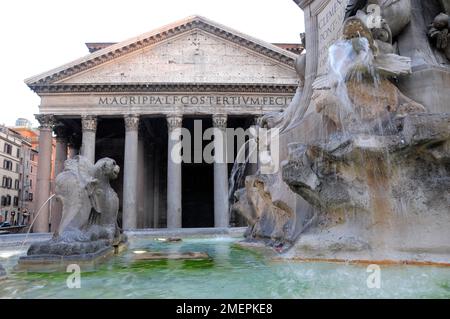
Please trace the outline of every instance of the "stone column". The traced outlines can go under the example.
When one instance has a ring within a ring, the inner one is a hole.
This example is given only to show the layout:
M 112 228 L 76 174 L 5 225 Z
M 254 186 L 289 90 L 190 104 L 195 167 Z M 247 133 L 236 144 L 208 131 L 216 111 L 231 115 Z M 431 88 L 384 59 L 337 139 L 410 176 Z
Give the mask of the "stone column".
M 55 179 L 58 174 L 62 172 L 64 168 L 64 163 L 67 158 L 67 142 L 66 131 L 64 127 L 60 124 L 55 127 L 54 131 L 56 132 L 55 165 Z M 52 203 L 51 218 L 50 223 L 51 221 L 51 227 L 50 231 L 55 231 L 59 226 L 62 214 L 62 203 L 58 200 L 53 200 Z
M 167 117 L 168 133 L 168 147 L 167 170 L 167 228 L 182 228 L 182 178 L 181 155 L 178 159 L 178 151 L 173 147 L 180 142 L 181 138 L 182 116 L 180 115 L 170 115 Z M 175 156 L 171 155 L 173 151 Z
M 71 159 L 75 157 L 79 152 L 75 145 L 72 141 L 69 141 L 67 145 L 68 147 L 67 158 Z
M 125 145 L 124 168 L 123 193 L 123 227 L 125 230 L 136 229 L 137 225 L 137 186 L 138 172 L 137 168 L 138 162 L 138 139 L 139 115 L 127 115 L 124 117 L 125 123 Z
M 228 191 L 228 176 L 227 151 L 226 135 L 227 117 L 226 115 L 216 114 L 213 117 L 213 125 L 215 129 L 214 140 L 214 150 L 215 154 L 214 169 L 214 223 L 215 227 L 229 227 Z
M 140 125 L 138 131 L 137 170 L 137 201 L 136 205 L 137 209 L 137 228 L 145 228 L 146 224 L 145 219 L 145 200 L 145 195 L 147 186 L 146 179 L 146 173 L 147 167 L 145 159 L 145 152 L 144 139 L 146 135 L 142 125 Z
M 40 114 L 35 117 L 40 122 L 39 133 L 39 154 L 37 174 L 36 197 L 36 201 L 35 214 L 39 213 L 33 226 L 33 232 L 49 232 L 49 205 L 48 201 L 44 207 L 39 211 L 42 205 L 47 201 L 50 196 L 50 191 L 52 151 L 52 128 L 54 124 L 54 117 L 51 115 L 46 115 Z
M 160 222 L 160 213 L 161 189 L 160 181 L 161 167 L 162 162 L 159 160 L 161 155 L 157 152 L 160 151 L 160 146 L 158 146 L 153 154 L 154 162 L 153 167 L 154 171 L 153 180 L 153 228 L 159 228 Z
M 82 116 L 82 139 L 81 154 L 87 158 L 93 163 L 95 162 L 95 146 L 96 140 L 97 118 L 94 116 L 89 116 Z
M 64 163 L 67 159 L 67 149 L 68 143 L 67 138 L 65 134 L 64 128 L 60 127 L 56 128 L 55 127 L 56 139 L 56 146 L 55 150 L 56 154 L 55 159 L 55 177 L 64 170 Z
M 144 207 L 146 228 L 154 228 L 154 210 L 153 212 L 154 204 L 154 158 L 153 154 L 155 146 L 152 142 L 145 145 L 146 155 L 145 166 L 147 166 L 145 180 L 146 178 L 146 190 L 144 195 L 145 199 L 145 203 Z

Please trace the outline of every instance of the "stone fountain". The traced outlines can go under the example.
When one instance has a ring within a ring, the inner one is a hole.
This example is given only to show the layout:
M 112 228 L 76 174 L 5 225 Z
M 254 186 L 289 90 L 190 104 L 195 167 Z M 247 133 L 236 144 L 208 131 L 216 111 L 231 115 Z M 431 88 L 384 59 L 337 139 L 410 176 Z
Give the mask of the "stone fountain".
M 273 114 L 262 119 L 263 126 L 281 128 L 281 172 L 247 177 L 245 188 L 236 192 L 233 208 L 248 218 L 250 226 L 247 235 L 248 239 L 263 241 L 281 251 L 291 247 L 287 255 L 293 258 L 320 260 L 352 260 L 366 262 L 450 263 L 450 144 L 450 112 L 448 101 L 450 94 L 450 62 L 447 58 L 448 24 L 449 1 L 418 1 L 412 0 L 366 1 L 358 11 L 347 1 L 317 0 L 313 1 L 296 1 L 305 12 L 307 50 L 299 94 L 281 118 L 289 113 L 288 118 L 272 124 Z M 367 7 L 371 4 L 379 5 L 381 15 L 379 21 Z
M 61 222 L 52 239 L 46 242 L 33 243 L 29 248 L 26 256 L 19 258 L 18 269 L 30 271 L 44 271 L 65 270 L 68 264 L 77 264 L 86 270 L 86 266 L 93 266 L 119 251 L 125 246 L 126 238 L 121 232 L 117 224 L 119 201 L 117 194 L 110 185 L 110 180 L 117 178 L 120 169 L 114 160 L 107 158 L 100 159 L 94 164 L 82 156 L 77 156 L 72 159 L 67 160 L 64 165 L 64 170 L 56 178 L 55 193 L 57 200 L 61 201 L 63 208 Z

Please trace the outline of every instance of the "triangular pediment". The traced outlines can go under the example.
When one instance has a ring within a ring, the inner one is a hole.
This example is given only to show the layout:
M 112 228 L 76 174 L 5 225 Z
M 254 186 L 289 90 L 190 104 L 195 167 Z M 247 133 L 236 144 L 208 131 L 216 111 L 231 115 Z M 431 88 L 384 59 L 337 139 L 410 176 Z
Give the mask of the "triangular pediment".
M 187 83 L 210 84 L 214 83 L 233 84 L 286 84 L 291 85 L 297 82 L 297 76 L 293 67 L 296 55 L 292 53 L 260 40 L 255 39 L 201 17 L 195 16 L 129 40 L 106 47 L 83 58 L 29 79 L 25 82 L 32 88 L 43 85 L 75 84 L 79 85 L 127 83 L 131 84 L 148 83 Z

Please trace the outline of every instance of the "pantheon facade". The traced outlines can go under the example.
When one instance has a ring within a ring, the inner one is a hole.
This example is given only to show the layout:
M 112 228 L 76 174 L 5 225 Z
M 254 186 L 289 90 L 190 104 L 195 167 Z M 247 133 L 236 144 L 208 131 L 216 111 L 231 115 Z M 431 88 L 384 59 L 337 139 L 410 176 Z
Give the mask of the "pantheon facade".
M 103 157 L 113 158 L 122 168 L 119 178 L 111 183 L 120 198 L 120 222 L 124 229 L 198 227 L 228 227 L 230 220 L 228 209 L 228 180 L 231 164 L 221 163 L 178 163 L 171 160 L 170 153 L 174 143 L 170 136 L 181 127 L 193 130 L 195 120 L 201 120 L 203 130 L 214 127 L 224 130 L 228 128 L 248 128 L 256 118 L 267 112 L 282 111 L 290 102 L 299 83 L 294 67 L 299 47 L 264 42 L 199 16 L 193 16 L 119 43 L 86 43 L 91 53 L 79 59 L 26 80 L 26 84 L 41 97 L 37 118 L 40 123 L 39 160 L 36 201 L 39 209 L 54 191 L 50 182 L 52 136 L 57 135 L 55 173 L 61 172 L 66 159 L 81 153 L 93 162 Z M 53 231 L 59 222 L 61 209 L 54 205 L 45 204 L 36 220 L 33 230 L 39 232 Z

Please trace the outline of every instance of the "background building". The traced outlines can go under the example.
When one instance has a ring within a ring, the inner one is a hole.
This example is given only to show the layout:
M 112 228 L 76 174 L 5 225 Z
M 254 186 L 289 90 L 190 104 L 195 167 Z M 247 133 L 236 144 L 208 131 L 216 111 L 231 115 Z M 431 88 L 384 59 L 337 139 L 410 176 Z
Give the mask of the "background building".
M 16 121 L 15 126 L 18 127 L 23 127 L 32 128 L 32 122 L 25 118 L 18 118 Z
M 35 202 L 35 196 L 37 181 L 37 172 L 39 153 L 38 145 L 39 133 L 38 129 L 33 129 L 29 120 L 20 117 L 16 122 L 16 127 L 10 128 L 4 126 L 0 126 L 0 195 L 1 199 L 0 206 L 1 211 L 0 216 L 0 222 L 7 221 L 14 225 L 28 224 L 38 209 Z M 53 191 L 54 171 L 54 156 L 52 156 L 51 167 L 51 175 L 50 186 Z M 53 138 L 52 147 L 54 150 L 56 143 Z
M 39 150 L 39 130 L 36 128 L 32 128 L 31 123 L 28 119 L 18 118 L 16 121 L 16 126 L 11 129 L 17 132 L 22 136 L 30 141 L 32 149 L 34 149 L 38 154 Z M 54 137 L 52 140 L 52 148 L 51 171 L 51 180 L 53 185 L 55 174 L 54 166 L 55 168 L 55 155 L 56 141 Z M 37 158 L 36 161 L 37 163 Z
M 12 224 L 21 224 L 24 222 L 23 217 L 23 207 L 21 207 L 22 186 L 24 177 L 23 173 L 24 169 L 24 165 L 27 161 L 24 157 L 24 150 L 28 150 L 32 148 L 30 141 L 22 136 L 17 132 L 4 126 L 0 126 L 0 175 L 1 181 L 0 196 L 1 200 L 0 204 L 2 220 L 8 221 Z
M 55 171 L 59 172 L 65 160 L 78 152 L 92 162 L 104 157 L 114 158 L 122 169 L 118 178 L 111 183 L 120 198 L 119 221 L 125 229 L 147 228 L 212 227 L 228 227 L 230 219 L 228 205 L 228 181 L 232 164 L 204 161 L 175 163 L 170 156 L 180 127 L 194 134 L 194 120 L 202 123 L 200 135 L 207 129 L 213 127 L 224 133 L 227 129 L 248 128 L 263 114 L 282 111 L 288 106 L 298 87 L 299 81 L 295 68 L 296 55 L 303 50 L 299 44 L 273 44 L 262 41 L 202 17 L 192 16 L 120 43 L 87 43 L 91 54 L 61 67 L 27 79 L 25 83 L 41 97 L 37 118 L 40 123 L 39 180 L 36 196 L 38 206 L 45 203 L 51 194 L 51 158 L 56 155 Z M 58 225 L 52 219 L 51 205 L 45 205 L 32 230 L 45 233 Z M 50 147 L 56 133 L 56 151 Z
M 39 153 L 39 130 L 32 128 L 31 122 L 29 120 L 22 118 L 18 118 L 15 127 L 10 129 L 11 130 L 18 133 L 23 140 L 27 142 L 22 144 L 21 153 L 20 179 L 19 192 L 19 208 L 26 220 L 31 219 L 37 211 L 38 209 L 35 202 L 35 193 L 37 182 L 37 172 Z M 52 191 L 54 186 L 54 179 L 55 175 L 54 170 L 56 141 L 53 138 L 52 143 L 52 148 L 53 154 L 51 162 L 51 178 L 50 182 Z

